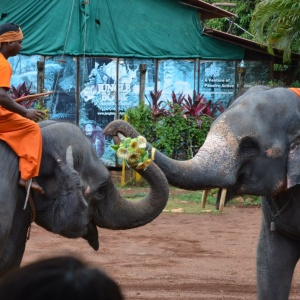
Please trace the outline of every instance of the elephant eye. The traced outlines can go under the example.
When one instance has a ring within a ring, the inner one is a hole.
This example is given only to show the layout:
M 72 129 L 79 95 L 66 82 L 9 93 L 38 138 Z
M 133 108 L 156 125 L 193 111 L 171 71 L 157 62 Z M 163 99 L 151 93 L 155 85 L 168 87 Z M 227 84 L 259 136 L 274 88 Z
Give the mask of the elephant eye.
M 254 155 L 258 154 L 259 150 L 259 146 L 257 141 L 254 139 L 250 137 L 246 137 L 241 141 L 240 146 L 240 152 L 241 154 Z
M 99 187 L 98 187 L 96 191 L 95 196 L 98 200 L 101 199 L 102 199 L 106 197 L 107 189 L 107 185 L 103 185 Z

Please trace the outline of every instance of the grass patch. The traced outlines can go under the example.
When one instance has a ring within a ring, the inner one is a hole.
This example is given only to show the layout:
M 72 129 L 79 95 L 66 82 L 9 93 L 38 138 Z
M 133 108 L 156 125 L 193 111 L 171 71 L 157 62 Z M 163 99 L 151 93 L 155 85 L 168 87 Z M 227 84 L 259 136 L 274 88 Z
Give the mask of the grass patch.
M 218 189 L 213 189 L 209 191 L 207 199 L 205 208 L 202 208 L 202 191 L 192 191 L 184 190 L 169 186 L 170 194 L 168 202 L 164 211 L 167 212 L 178 212 L 199 214 L 202 213 L 220 213 L 215 207 L 216 199 L 217 199 Z M 115 181 L 117 187 L 121 193 L 126 198 L 130 200 L 135 201 L 139 200 L 144 197 L 148 194 L 148 185 L 146 181 L 142 179 L 137 185 L 136 179 L 133 175 L 127 181 L 125 186 L 121 186 L 119 180 Z M 261 204 L 260 197 L 254 196 L 245 195 L 243 196 L 238 196 L 231 199 L 229 203 L 225 204 L 229 207 L 231 205 L 236 205 L 248 207 L 249 206 L 257 206 Z
M 213 189 L 208 192 L 205 208 L 202 207 L 202 191 L 191 191 L 185 190 L 170 186 L 169 189 L 169 199 L 167 204 L 164 210 L 165 213 L 176 213 L 197 214 L 210 213 L 217 214 L 221 214 L 215 207 L 218 191 L 218 189 Z M 126 182 L 125 186 L 121 186 L 119 179 L 115 180 L 115 184 L 118 189 L 123 196 L 127 199 L 131 201 L 137 201 L 143 198 L 147 195 L 149 191 L 149 187 L 146 181 L 142 179 L 138 184 L 136 181 L 136 177 L 132 176 Z M 260 205 L 261 202 L 260 197 L 245 195 L 243 196 L 238 196 L 233 198 L 225 205 L 229 207 L 232 205 L 236 205 L 248 207 L 249 206 L 255 206 Z
M 208 196 L 206 201 L 206 205 L 203 209 L 202 204 L 202 191 L 189 191 L 173 187 L 170 186 L 170 190 L 169 199 L 167 204 L 164 210 L 165 213 L 174 213 L 197 214 L 209 213 L 216 214 L 221 214 L 215 207 L 218 189 L 213 189 L 208 192 Z M 147 196 L 148 192 L 148 187 L 143 185 L 143 186 L 126 185 L 125 187 L 121 187 L 121 186 L 117 184 L 118 188 L 123 196 L 127 199 L 131 201 L 137 201 Z M 229 208 L 231 205 L 250 206 L 255 206 L 260 205 L 260 197 L 246 195 L 244 196 L 238 196 L 232 199 L 227 205 Z
M 164 210 L 165 213 L 183 213 L 190 214 L 213 213 L 218 214 L 219 212 L 215 207 L 215 198 L 209 194 L 208 196 L 205 208 L 202 208 L 202 191 L 188 191 L 172 187 L 170 187 L 170 193 L 168 202 Z M 144 187 L 135 187 L 132 186 L 128 187 L 120 187 L 119 189 L 121 194 L 127 199 L 131 201 L 137 201 L 145 197 L 148 193 L 148 189 Z
M 215 199 L 210 195 L 208 195 L 205 208 L 202 207 L 202 191 L 187 191 L 176 188 L 170 187 L 170 194 L 168 202 L 164 211 L 170 213 L 174 213 L 178 212 L 190 214 L 214 213 L 220 213 L 215 207 Z

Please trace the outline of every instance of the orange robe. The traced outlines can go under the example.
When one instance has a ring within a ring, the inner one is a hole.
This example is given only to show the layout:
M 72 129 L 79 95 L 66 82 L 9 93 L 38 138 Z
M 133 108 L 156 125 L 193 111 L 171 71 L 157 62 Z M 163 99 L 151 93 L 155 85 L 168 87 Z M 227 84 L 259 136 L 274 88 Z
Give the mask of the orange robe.
M 21 178 L 25 180 L 38 176 L 40 167 L 42 151 L 42 138 L 40 128 L 37 123 L 25 118 L 18 114 L 7 110 L 0 106 L 0 139 L 6 142 L 19 157 L 19 169 L 21 174 Z M 12 67 L 0 52 L 0 87 L 7 89 L 10 89 L 10 81 L 12 73 Z

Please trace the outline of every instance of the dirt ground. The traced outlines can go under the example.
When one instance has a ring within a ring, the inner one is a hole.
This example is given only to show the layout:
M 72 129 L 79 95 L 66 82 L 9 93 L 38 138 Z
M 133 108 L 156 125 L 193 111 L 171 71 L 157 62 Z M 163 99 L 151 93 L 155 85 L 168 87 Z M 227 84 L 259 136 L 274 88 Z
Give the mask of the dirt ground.
M 71 240 L 52 234 L 33 224 L 30 238 L 27 245 L 23 262 L 23 266 L 40 258 L 69 253 L 81 257 L 92 265 L 102 268 L 114 278 L 121 287 L 126 300 L 143 299 L 174 299 L 256 299 L 256 284 L 255 255 L 261 219 L 261 207 L 244 207 L 232 205 L 225 208 L 222 214 L 191 215 L 176 213 L 163 213 L 151 223 L 139 228 L 125 231 L 112 231 L 104 229 L 99 229 L 100 249 L 96 252 L 82 239 Z M 297 266 L 290 299 L 300 299 L 300 270 Z

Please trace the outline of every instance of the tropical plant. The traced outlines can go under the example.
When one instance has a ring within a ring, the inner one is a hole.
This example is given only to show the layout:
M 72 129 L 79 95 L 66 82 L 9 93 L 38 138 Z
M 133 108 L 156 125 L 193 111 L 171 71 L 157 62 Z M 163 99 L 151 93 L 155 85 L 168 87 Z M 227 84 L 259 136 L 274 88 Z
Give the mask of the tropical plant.
M 178 151 L 184 151 L 188 148 L 189 132 L 191 124 L 190 119 L 186 119 L 182 117 L 181 111 L 179 106 L 175 105 L 170 115 L 160 118 L 156 125 L 156 140 L 152 145 L 157 148 L 162 152 L 169 157 L 173 158 L 177 158 Z
M 255 40 L 261 44 L 266 45 L 268 48 L 269 52 L 273 54 L 273 48 L 277 48 L 283 50 L 285 62 L 289 62 L 292 50 L 300 52 L 300 2 L 295 0 L 264 0 L 256 5 L 251 22 L 251 31 L 255 36 Z
M 16 87 L 12 85 L 11 90 L 12 90 L 12 94 L 10 95 L 12 99 L 17 99 L 30 95 L 30 91 L 32 84 L 31 82 L 27 88 L 25 81 L 24 82 L 20 84 Z M 18 101 L 19 104 L 27 108 L 29 108 L 36 100 L 37 102 L 37 98 L 31 98 L 33 99 L 29 99 L 22 101 Z
M 31 95 L 30 88 L 31 90 L 32 83 L 27 87 L 25 82 L 23 82 L 16 87 L 12 85 L 11 90 L 12 90 L 12 94 L 10 95 L 12 99 L 19 99 L 17 104 L 19 104 L 27 108 L 28 108 L 34 105 L 35 110 L 36 109 L 41 110 L 45 113 L 44 119 L 48 119 L 49 117 L 49 112 L 43 101 L 39 101 L 38 97 L 34 97 L 34 93 L 32 98 L 28 99 L 20 100 L 21 98 L 26 96 Z
M 175 106 L 175 107 L 171 114 L 165 117 L 162 117 L 159 122 L 156 123 L 155 132 L 156 130 L 156 140 L 152 145 L 157 148 L 169 157 L 181 160 L 192 158 L 204 142 L 207 134 L 213 121 L 212 117 L 203 115 L 201 118 L 202 126 L 199 130 L 198 124 L 194 118 L 189 116 L 183 117 L 179 106 Z
M 174 91 L 172 91 L 171 98 L 172 98 L 172 102 L 169 102 L 170 111 L 171 110 L 175 108 L 175 105 L 177 105 L 181 108 L 179 109 L 183 109 L 183 105 L 185 100 L 185 96 L 183 95 L 183 91 L 178 97 Z
M 165 116 L 168 115 L 168 112 L 165 108 L 166 105 L 164 101 L 159 101 L 160 98 L 162 93 L 162 90 L 160 90 L 153 93 L 151 90 L 150 94 L 152 102 L 149 102 L 151 109 L 151 113 L 154 118 L 157 118 L 161 116 Z
M 159 100 L 161 93 L 158 93 L 152 93 L 154 101 L 154 105 L 155 109 L 151 106 L 141 104 L 136 107 L 128 109 L 125 113 L 129 123 L 155 147 L 168 156 L 177 159 L 184 159 L 191 158 L 196 153 L 203 143 L 214 119 L 211 114 L 215 109 L 211 102 L 206 101 L 202 103 L 202 114 L 198 115 L 195 113 L 197 110 L 193 108 L 196 104 L 193 103 L 192 97 L 188 96 L 189 100 L 185 99 L 182 93 L 177 96 L 173 91 L 172 94 L 172 102 L 168 101 L 169 107 L 167 111 Z M 204 100 L 203 95 L 194 93 L 194 98 L 197 103 Z M 160 114 L 152 113 L 157 111 L 160 110 Z M 201 131 L 199 125 L 199 124 L 201 124 Z
M 184 98 L 185 104 L 183 104 L 183 113 L 190 116 L 194 118 L 198 125 L 199 129 L 201 129 L 202 124 L 202 120 L 201 118 L 203 115 L 208 116 L 214 118 L 219 113 L 223 113 L 224 109 L 222 102 L 219 100 L 217 103 L 213 104 L 211 100 L 207 101 L 203 94 L 198 93 L 197 95 L 195 91 L 194 91 L 193 95 L 193 99 L 189 94 L 187 98 L 188 99 Z
M 26 96 L 30 94 L 30 90 L 32 85 L 32 83 L 30 83 L 29 87 L 26 87 L 26 83 L 24 82 L 20 84 L 19 84 L 16 89 L 12 84 L 12 90 L 13 94 L 11 95 L 13 99 L 21 98 L 22 97 Z

